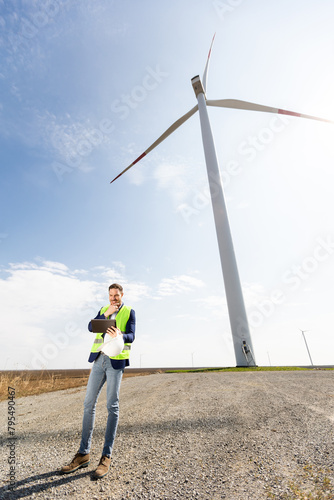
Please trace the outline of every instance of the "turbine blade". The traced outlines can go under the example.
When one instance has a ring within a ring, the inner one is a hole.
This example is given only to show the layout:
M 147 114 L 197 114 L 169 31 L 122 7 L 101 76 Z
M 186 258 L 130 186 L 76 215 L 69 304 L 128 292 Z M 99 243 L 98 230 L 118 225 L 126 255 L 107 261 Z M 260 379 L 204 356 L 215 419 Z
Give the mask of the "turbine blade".
M 334 121 L 314 116 L 281 109 L 257 104 L 239 100 L 229 99 L 222 100 L 207 100 L 206 103 L 209 106 L 221 107 L 226 108 L 231 108 L 256 111 L 267 112 L 278 114 L 282 114 L 316 120 L 330 123 L 334 123 Z
M 170 126 L 155 142 L 130 165 L 126 168 L 109 183 L 112 183 L 138 162 L 145 156 L 150 152 L 171 134 L 178 128 L 194 114 L 198 109 L 198 105 L 197 105 L 189 111 Z
M 209 63 L 211 54 L 211 52 L 215 37 L 216 33 L 215 33 L 212 40 L 209 51 L 206 64 L 204 71 L 202 80 L 203 84 L 204 91 L 206 92 L 207 84 L 207 80 Z

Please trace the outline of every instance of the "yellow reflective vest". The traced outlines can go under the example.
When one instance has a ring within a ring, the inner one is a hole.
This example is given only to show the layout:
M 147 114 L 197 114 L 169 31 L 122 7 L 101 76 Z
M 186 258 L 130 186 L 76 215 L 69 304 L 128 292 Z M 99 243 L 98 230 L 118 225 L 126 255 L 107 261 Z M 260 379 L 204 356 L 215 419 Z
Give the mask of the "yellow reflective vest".
M 126 333 L 126 325 L 130 316 L 131 308 L 123 305 L 119 311 L 116 316 L 116 326 L 120 329 L 122 333 Z M 130 343 L 125 343 L 123 351 L 119 355 L 109 358 L 113 359 L 122 360 L 129 359 L 130 355 L 131 345 Z M 104 341 L 103 337 L 103 333 L 97 333 L 92 347 L 90 352 L 94 353 L 99 352 L 98 348 Z M 108 309 L 109 305 L 101 308 L 100 315 L 101 315 Z

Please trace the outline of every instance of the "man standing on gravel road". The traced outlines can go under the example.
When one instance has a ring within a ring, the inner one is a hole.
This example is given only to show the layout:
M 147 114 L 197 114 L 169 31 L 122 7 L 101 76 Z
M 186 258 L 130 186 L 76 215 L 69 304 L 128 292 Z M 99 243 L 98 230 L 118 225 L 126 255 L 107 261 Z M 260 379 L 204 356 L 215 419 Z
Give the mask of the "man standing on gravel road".
M 60 472 L 64 474 L 74 472 L 80 468 L 87 467 L 90 461 L 90 450 L 95 417 L 96 404 L 103 385 L 107 380 L 107 402 L 108 416 L 106 428 L 104 445 L 101 458 L 98 466 L 94 473 L 94 478 L 99 479 L 106 475 L 110 467 L 112 450 L 117 428 L 119 416 L 119 391 L 122 377 L 125 367 L 129 365 L 130 349 L 135 337 L 135 311 L 122 303 L 123 289 L 121 285 L 115 283 L 109 286 L 109 305 L 101 308 L 95 319 L 116 319 L 116 327 L 108 328 L 107 333 L 114 338 L 121 333 L 124 341 L 124 349 L 119 355 L 111 357 L 98 350 L 105 336 L 97 332 L 88 361 L 94 363 L 89 377 L 84 404 L 84 411 L 82 429 L 82 437 L 79 449 L 70 464 L 62 467 Z M 92 331 L 91 321 L 88 326 L 89 331 Z

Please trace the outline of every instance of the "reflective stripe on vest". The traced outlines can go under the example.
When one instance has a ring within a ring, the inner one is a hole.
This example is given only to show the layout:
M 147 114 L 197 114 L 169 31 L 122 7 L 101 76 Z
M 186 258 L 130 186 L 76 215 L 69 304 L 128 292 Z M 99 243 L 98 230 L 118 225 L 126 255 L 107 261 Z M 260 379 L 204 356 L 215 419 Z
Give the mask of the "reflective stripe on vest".
M 126 325 L 130 315 L 131 308 L 123 305 L 123 306 L 119 311 L 116 316 L 116 326 L 120 329 L 123 334 L 126 330 Z M 130 355 L 131 345 L 130 343 L 126 343 L 122 352 L 118 355 L 110 358 L 113 359 L 122 360 L 129 359 Z M 99 352 L 98 349 L 99 345 L 104 342 L 103 333 L 97 333 L 92 347 L 90 352 L 94 353 Z M 109 305 L 101 308 L 100 315 L 101 315 L 108 309 Z

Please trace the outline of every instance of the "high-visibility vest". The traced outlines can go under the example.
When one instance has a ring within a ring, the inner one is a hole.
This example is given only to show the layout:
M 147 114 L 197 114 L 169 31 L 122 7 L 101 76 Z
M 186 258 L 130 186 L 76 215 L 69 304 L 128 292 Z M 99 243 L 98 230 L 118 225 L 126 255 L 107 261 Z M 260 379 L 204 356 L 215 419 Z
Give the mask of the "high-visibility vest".
M 120 329 L 122 333 L 126 333 L 126 325 L 130 315 L 131 308 L 123 305 L 119 311 L 116 316 L 116 326 Z M 112 359 L 122 360 L 129 359 L 130 355 L 131 343 L 125 343 L 123 351 L 117 356 L 109 357 Z M 97 333 L 92 347 L 91 352 L 94 353 L 99 352 L 98 348 L 104 341 L 103 337 L 103 333 Z M 101 308 L 100 315 L 101 315 L 108 309 L 109 305 Z

